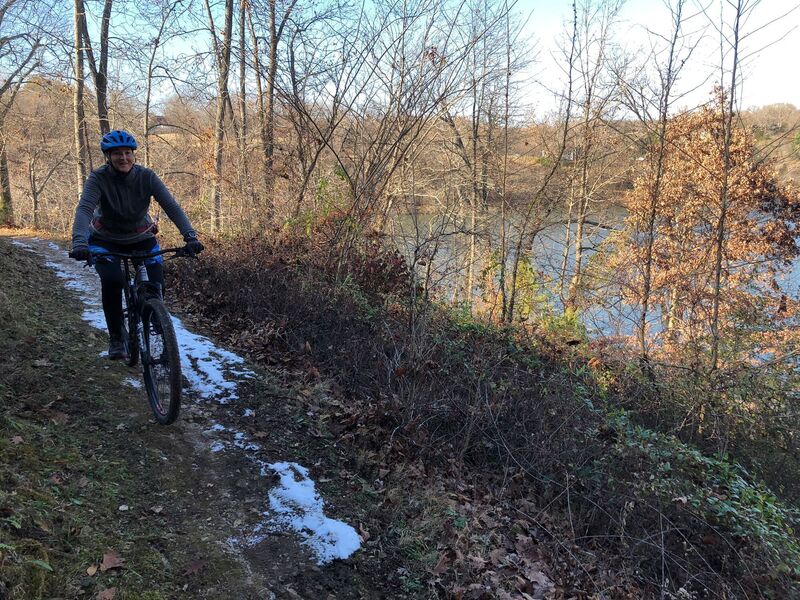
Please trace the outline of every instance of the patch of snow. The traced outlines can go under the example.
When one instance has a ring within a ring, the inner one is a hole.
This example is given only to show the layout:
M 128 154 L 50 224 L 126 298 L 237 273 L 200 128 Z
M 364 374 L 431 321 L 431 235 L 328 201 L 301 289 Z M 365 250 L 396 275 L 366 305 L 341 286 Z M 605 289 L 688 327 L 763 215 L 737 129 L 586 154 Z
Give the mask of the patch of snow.
M 218 423 L 215 422 L 209 429 L 208 431 L 225 431 L 226 429 L 222 424 Z
M 33 250 L 31 246 L 25 243 L 18 240 L 12 240 L 12 244 L 29 250 Z
M 103 313 L 102 309 L 98 310 L 92 310 L 86 309 L 82 314 L 82 319 L 87 322 L 94 327 L 103 331 L 106 330 L 104 313 Z
M 244 363 L 244 359 L 233 353 L 217 347 L 211 341 L 204 337 L 188 331 L 182 324 L 180 320 L 173 316 L 172 319 L 180 349 L 183 371 L 193 389 L 197 390 L 205 398 L 211 398 L 222 404 L 238 399 L 236 380 L 230 376 L 253 376 L 252 372 L 241 367 Z
M 243 412 L 243 417 L 251 417 L 255 416 L 255 411 L 249 408 L 245 408 Z
M 260 444 L 253 442 L 244 442 L 237 439 L 234 443 L 235 446 L 240 449 L 253 452 L 261 450 L 262 446 Z
M 212 444 L 210 448 L 213 453 L 217 453 L 225 449 L 226 446 L 224 442 L 221 441 L 217 441 Z
M 124 379 L 123 383 L 132 387 L 136 389 L 142 389 L 143 385 L 141 380 L 130 377 L 125 379 Z
M 314 481 L 309 478 L 307 469 L 296 463 L 281 462 L 268 465 L 280 478 L 280 485 L 272 490 L 269 494 L 270 509 L 277 515 L 272 519 L 276 524 L 293 529 L 313 551 L 320 566 L 335 559 L 343 559 L 348 557 L 360 547 L 360 539 L 354 528 L 340 521 L 326 517 L 324 513 L 324 502 L 316 492 Z

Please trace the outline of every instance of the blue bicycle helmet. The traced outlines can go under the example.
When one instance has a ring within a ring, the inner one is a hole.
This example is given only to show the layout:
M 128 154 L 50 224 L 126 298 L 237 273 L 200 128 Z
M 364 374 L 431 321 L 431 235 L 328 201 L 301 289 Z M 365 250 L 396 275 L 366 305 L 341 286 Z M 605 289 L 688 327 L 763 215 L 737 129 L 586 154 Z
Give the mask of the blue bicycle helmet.
M 134 150 L 139 146 L 132 135 L 126 131 L 122 130 L 112 130 L 102 136 L 100 147 L 103 152 L 106 152 L 115 148 L 130 148 Z

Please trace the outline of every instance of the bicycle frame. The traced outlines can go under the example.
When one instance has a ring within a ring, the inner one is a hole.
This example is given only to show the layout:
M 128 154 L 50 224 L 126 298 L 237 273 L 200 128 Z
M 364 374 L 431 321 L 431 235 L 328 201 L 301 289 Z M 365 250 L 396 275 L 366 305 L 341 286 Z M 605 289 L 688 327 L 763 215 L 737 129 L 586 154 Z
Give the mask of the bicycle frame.
M 134 367 L 141 357 L 141 365 L 150 402 L 157 420 L 163 424 L 169 424 L 177 418 L 181 393 L 181 375 L 179 351 L 170 315 L 163 303 L 163 293 L 160 285 L 149 280 L 146 259 L 169 253 L 179 256 L 190 256 L 185 247 L 164 249 L 154 252 L 129 253 L 107 252 L 99 253 L 92 258 L 107 256 L 120 258 L 124 275 L 123 292 L 126 306 L 123 316 L 128 328 L 128 356 L 125 363 Z M 156 340 L 157 353 L 151 356 L 151 343 Z

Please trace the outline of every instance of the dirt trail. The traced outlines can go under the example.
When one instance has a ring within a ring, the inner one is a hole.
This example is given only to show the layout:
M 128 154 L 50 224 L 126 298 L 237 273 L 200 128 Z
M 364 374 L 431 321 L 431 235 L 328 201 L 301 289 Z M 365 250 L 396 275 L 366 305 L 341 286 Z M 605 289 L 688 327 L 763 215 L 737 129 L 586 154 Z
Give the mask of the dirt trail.
M 369 510 L 350 497 L 353 479 L 334 444 L 310 439 L 304 423 L 306 407 L 300 394 L 271 373 L 260 371 L 236 356 L 176 323 L 185 363 L 186 389 L 181 415 L 174 425 L 161 428 L 151 417 L 138 370 L 107 361 L 103 376 L 120 382 L 120 396 L 135 398 L 119 405 L 121 419 L 114 431 L 100 433 L 125 437 L 131 450 L 124 459 L 138 462 L 146 480 L 145 488 L 127 498 L 128 514 L 152 512 L 154 504 L 165 509 L 157 511 L 164 537 L 162 554 L 165 565 L 170 564 L 170 548 L 193 543 L 213 544 L 239 568 L 216 570 L 204 560 L 194 566 L 206 575 L 173 597 L 212 598 L 356 598 L 405 597 L 403 590 L 391 589 L 385 578 L 376 574 L 376 553 L 363 551 L 357 531 L 360 515 Z M 12 241 L 17 251 L 32 253 L 64 282 L 66 288 L 79 296 L 85 305 L 83 318 L 94 327 L 103 327 L 96 273 L 67 258 L 66 252 L 51 241 L 18 237 Z M 325 386 L 318 384 L 315 393 L 325 394 Z M 105 335 L 97 332 L 98 340 L 105 341 Z

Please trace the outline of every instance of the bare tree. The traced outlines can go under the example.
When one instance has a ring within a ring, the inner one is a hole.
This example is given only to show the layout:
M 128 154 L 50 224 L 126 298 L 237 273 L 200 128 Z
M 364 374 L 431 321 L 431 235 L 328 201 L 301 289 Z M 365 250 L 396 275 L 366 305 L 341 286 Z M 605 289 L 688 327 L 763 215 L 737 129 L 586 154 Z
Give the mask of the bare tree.
M 562 298 L 565 308 L 575 308 L 582 281 L 584 265 L 584 252 L 587 246 L 587 220 L 592 205 L 601 202 L 603 190 L 614 178 L 613 173 L 607 173 L 607 164 L 615 159 L 614 149 L 607 136 L 602 135 L 610 129 L 604 123 L 613 119 L 610 106 L 615 90 L 609 79 L 609 47 L 612 42 L 612 30 L 622 5 L 621 0 L 587 0 L 579 4 L 579 20 L 576 76 L 581 95 L 575 100 L 580 116 L 576 124 L 571 160 L 572 166 L 565 242 L 562 263 L 562 289 L 568 282 L 568 292 Z M 574 246 L 571 277 L 567 273 L 570 244 Z M 575 229 L 574 239 L 570 240 L 573 224 Z
M 100 31 L 100 53 L 99 62 L 96 62 L 88 29 L 85 6 L 80 13 L 80 35 L 94 83 L 98 120 L 100 132 L 104 134 L 110 131 L 110 126 L 108 112 L 108 65 L 110 20 L 113 0 L 104 0 Z
M 85 9 L 83 0 L 75 0 L 74 7 L 74 72 L 75 76 L 73 105 L 74 109 L 74 134 L 76 158 L 76 172 L 78 187 L 82 187 L 87 175 L 88 150 L 85 134 L 84 78 L 83 25 L 85 17 Z
M 148 51 L 147 58 L 143 120 L 143 132 L 142 141 L 144 156 L 144 163 L 146 167 L 151 167 L 151 133 L 156 124 L 152 123 L 151 117 L 153 90 L 156 79 L 156 71 L 165 69 L 164 65 L 157 62 L 159 52 L 171 39 L 180 35 L 181 31 L 170 31 L 171 26 L 174 26 L 179 14 L 185 7 L 182 1 L 168 3 L 160 6 L 154 15 L 147 15 L 150 19 L 154 19 L 156 23 L 156 31 L 150 43 L 144 46 Z
M 728 5 L 733 8 L 733 22 L 730 26 L 730 31 L 724 31 L 727 23 L 720 23 L 720 77 L 721 85 L 727 77 L 727 84 L 720 102 L 723 140 L 723 161 L 722 180 L 719 187 L 719 214 L 716 226 L 716 239 L 714 257 L 714 276 L 711 327 L 711 352 L 710 367 L 712 371 L 718 368 L 720 339 L 720 302 L 723 273 L 724 249 L 727 232 L 727 218 L 729 195 L 729 177 L 731 169 L 731 141 L 733 133 L 733 122 L 738 93 L 739 59 L 742 23 L 758 4 L 761 0 L 736 0 Z M 730 63 L 725 59 L 730 55 Z
M 656 152 L 651 154 L 655 163 L 649 166 L 652 171 L 652 184 L 649 191 L 649 206 L 642 220 L 645 250 L 640 296 L 640 308 L 637 323 L 637 333 L 641 356 L 646 360 L 648 355 L 648 337 L 647 328 L 651 302 L 653 263 L 653 252 L 657 221 L 657 209 L 661 194 L 661 187 L 664 174 L 664 162 L 667 145 L 666 131 L 672 105 L 676 98 L 672 92 L 683 67 L 688 60 L 696 45 L 683 37 L 685 0 L 677 0 L 670 8 L 672 30 L 668 37 L 654 36 L 667 42 L 663 50 L 654 45 L 651 58 L 657 66 L 658 84 L 654 91 L 645 81 L 620 76 L 619 84 L 623 102 L 636 115 L 647 131 L 651 131 L 656 140 Z
M 31 74 L 39 65 L 39 51 L 42 44 L 43 32 L 35 16 L 36 8 L 33 3 L 26 0 L 8 0 L 0 10 L 0 66 L 3 70 L 3 80 L 0 86 L 0 223 L 13 223 L 14 217 L 13 204 L 8 163 L 7 144 L 6 119 L 22 86 Z
M 563 110 L 556 147 L 552 150 L 552 163 L 522 212 L 512 259 L 510 278 L 503 278 L 506 287 L 502 292 L 507 304 L 504 321 L 511 323 L 514 319 L 519 293 L 518 281 L 521 267 L 527 255 L 527 249 L 533 246 L 533 239 L 542 227 L 542 220 L 535 218 L 546 193 L 560 170 L 572 122 L 572 109 L 575 79 L 575 67 L 578 39 L 578 15 L 576 3 L 572 2 L 572 25 L 569 44 L 569 49 L 566 53 L 566 89 L 562 101 Z
M 229 103 L 228 78 L 230 69 L 232 28 L 233 20 L 233 0 L 225 0 L 224 24 L 221 43 L 217 36 L 212 11 L 208 0 L 205 0 L 218 72 L 217 83 L 217 92 L 214 142 L 214 169 L 211 196 L 213 213 L 212 226 L 216 231 L 220 231 L 222 227 L 222 212 L 221 191 L 223 179 L 222 167 L 223 163 L 223 152 L 224 122 L 226 110 Z

